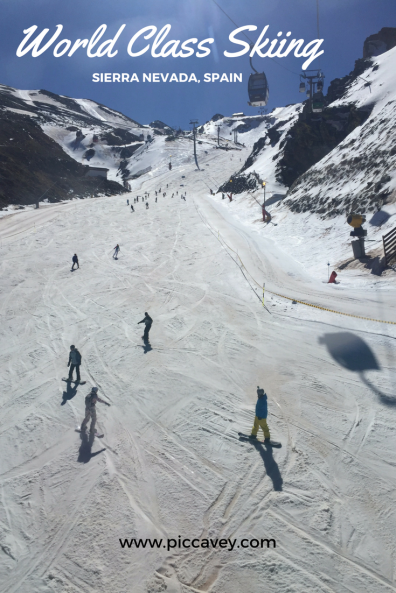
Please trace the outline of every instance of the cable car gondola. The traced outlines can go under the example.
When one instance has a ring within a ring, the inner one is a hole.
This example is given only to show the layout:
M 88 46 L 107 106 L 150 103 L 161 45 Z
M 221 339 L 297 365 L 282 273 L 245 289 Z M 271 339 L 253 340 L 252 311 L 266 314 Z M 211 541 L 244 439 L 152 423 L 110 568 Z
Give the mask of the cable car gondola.
M 250 64 L 254 73 L 250 74 L 248 82 L 249 105 L 255 107 L 259 107 L 264 106 L 268 103 L 269 95 L 269 88 L 266 76 L 264 72 L 260 73 L 253 67 L 252 60 L 250 56 Z
M 324 97 L 322 92 L 317 92 L 313 94 L 312 101 L 312 112 L 319 113 L 323 111 L 324 105 Z

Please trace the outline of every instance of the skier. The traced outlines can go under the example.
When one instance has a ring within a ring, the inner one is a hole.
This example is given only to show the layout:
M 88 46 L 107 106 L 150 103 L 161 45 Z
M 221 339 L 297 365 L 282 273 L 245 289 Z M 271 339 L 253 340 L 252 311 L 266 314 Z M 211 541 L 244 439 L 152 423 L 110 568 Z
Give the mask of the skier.
M 77 265 L 77 268 L 79 268 L 79 263 L 77 254 L 74 254 L 72 258 L 72 262 L 73 262 L 71 270 L 74 270 L 74 266 Z
M 157 197 L 155 197 L 155 201 L 157 204 Z
M 127 205 L 129 205 L 129 199 L 127 199 Z
M 113 257 L 114 259 L 118 259 L 118 254 L 120 250 L 119 244 L 118 243 L 114 249 Z
M 137 196 L 136 199 L 137 203 L 139 200 L 139 196 Z
M 131 212 L 134 212 L 134 208 L 132 204 L 131 205 Z
M 103 403 L 110 407 L 110 404 L 99 398 L 97 394 L 98 390 L 98 387 L 93 387 L 90 392 L 85 398 L 85 417 L 81 425 L 81 432 L 85 432 L 88 422 L 91 418 L 90 432 L 94 433 L 96 421 L 96 401 Z
M 82 357 L 79 351 L 75 346 L 76 345 L 71 345 L 70 348 L 69 358 L 68 363 L 68 367 L 70 367 L 67 381 L 70 382 L 74 379 L 72 379 L 73 374 L 73 370 L 76 369 L 76 382 L 80 382 L 81 379 L 80 374 L 80 369 L 81 361 Z
M 149 207 L 149 205 L 147 201 L 146 204 L 146 211 Z
M 149 342 L 149 332 L 151 328 L 153 321 L 152 319 L 147 312 L 145 312 L 145 316 L 143 320 L 142 320 L 137 324 L 144 323 L 145 323 L 145 328 L 143 338 L 145 342 Z
M 256 404 L 255 413 L 255 418 L 253 427 L 251 432 L 250 439 L 257 439 L 257 434 L 260 426 L 264 434 L 265 442 L 270 442 L 270 432 L 267 423 L 268 408 L 267 403 L 267 396 L 264 390 L 258 386 L 257 389 L 257 393 L 258 399 Z

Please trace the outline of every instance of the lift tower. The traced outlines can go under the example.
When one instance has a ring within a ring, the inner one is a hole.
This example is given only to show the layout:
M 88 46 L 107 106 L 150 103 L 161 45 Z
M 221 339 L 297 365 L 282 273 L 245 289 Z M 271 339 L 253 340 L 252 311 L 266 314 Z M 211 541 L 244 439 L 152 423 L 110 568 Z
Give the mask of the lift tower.
M 197 168 L 199 171 L 199 167 L 197 159 L 196 146 L 196 125 L 198 124 L 198 120 L 194 119 L 195 120 L 190 120 L 190 125 L 193 125 L 193 133 L 194 151 L 194 157 Z

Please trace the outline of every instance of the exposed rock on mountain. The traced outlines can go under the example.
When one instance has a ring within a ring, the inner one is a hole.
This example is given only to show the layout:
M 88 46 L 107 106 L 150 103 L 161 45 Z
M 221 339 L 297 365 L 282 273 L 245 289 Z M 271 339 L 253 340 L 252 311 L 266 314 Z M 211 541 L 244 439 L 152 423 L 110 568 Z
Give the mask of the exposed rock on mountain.
M 73 99 L 44 90 L 34 91 L 23 91 L 0 85 L 0 113 L 2 124 L 0 131 L 0 208 L 13 204 L 31 204 L 43 199 L 57 201 L 75 197 L 85 197 L 105 194 L 112 195 L 125 191 L 119 180 L 123 181 L 129 172 L 128 159 L 143 145 L 144 135 L 153 131 L 120 113 L 93 101 L 85 99 Z M 108 179 L 101 177 L 86 177 L 87 166 L 108 169 Z

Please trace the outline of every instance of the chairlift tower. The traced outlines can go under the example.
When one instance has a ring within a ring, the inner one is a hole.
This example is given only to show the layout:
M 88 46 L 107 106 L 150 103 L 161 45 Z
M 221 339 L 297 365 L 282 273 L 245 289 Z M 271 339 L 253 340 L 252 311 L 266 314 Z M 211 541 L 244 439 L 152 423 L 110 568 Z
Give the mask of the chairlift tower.
M 197 159 L 196 146 L 196 125 L 198 124 L 198 120 L 194 119 L 195 120 L 190 120 L 190 125 L 193 125 L 193 133 L 194 151 L 194 157 L 197 168 L 199 171 L 199 167 Z
M 299 88 L 300 92 L 306 92 L 309 100 L 309 112 L 319 113 L 323 111 L 324 105 L 324 98 L 323 93 L 324 79 L 325 77 L 321 70 L 307 70 L 305 73 L 300 75 L 300 86 Z M 305 82 L 306 80 L 309 87 L 307 90 Z
M 216 126 L 217 130 L 217 143 L 219 147 L 220 145 L 220 130 L 221 126 L 219 125 Z

